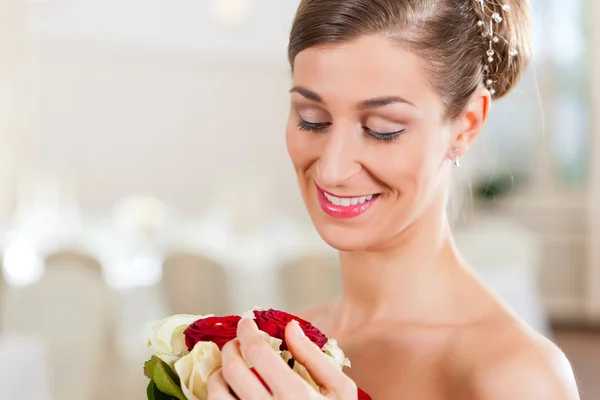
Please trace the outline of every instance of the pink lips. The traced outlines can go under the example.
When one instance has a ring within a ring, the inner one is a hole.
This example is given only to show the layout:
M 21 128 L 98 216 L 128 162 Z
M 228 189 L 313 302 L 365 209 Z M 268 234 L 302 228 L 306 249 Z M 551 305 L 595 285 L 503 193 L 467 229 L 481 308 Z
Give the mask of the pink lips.
M 379 197 L 375 196 L 371 199 L 361 204 L 351 205 L 348 206 L 336 205 L 332 203 L 327 199 L 323 190 L 317 186 L 319 204 L 325 213 L 335 218 L 346 219 L 356 217 L 366 212 L 375 202 Z

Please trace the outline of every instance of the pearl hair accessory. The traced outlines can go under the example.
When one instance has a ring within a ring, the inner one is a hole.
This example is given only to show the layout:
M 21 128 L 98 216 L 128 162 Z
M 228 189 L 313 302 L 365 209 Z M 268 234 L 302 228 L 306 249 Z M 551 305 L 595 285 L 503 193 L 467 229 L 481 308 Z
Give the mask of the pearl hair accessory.
M 493 46 L 502 41 L 510 47 L 509 52 L 509 57 L 517 57 L 518 51 L 513 47 L 509 41 L 496 32 L 495 27 L 503 22 L 504 18 L 499 12 L 495 11 L 499 8 L 506 13 L 511 11 L 511 6 L 496 0 L 475 0 L 481 9 L 482 15 L 489 18 L 489 21 L 479 20 L 476 24 L 482 28 L 482 36 L 488 40 L 489 47 L 485 54 L 485 58 L 488 63 L 484 65 L 485 79 L 485 85 L 488 89 L 491 95 L 494 96 L 496 92 L 494 88 L 494 80 L 492 79 L 495 63 L 500 56 Z

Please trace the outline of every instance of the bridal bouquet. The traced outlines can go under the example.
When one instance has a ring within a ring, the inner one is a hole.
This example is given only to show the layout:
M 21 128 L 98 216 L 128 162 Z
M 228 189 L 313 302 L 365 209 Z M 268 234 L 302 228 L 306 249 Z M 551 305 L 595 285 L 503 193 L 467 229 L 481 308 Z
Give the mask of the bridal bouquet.
M 149 340 L 149 345 L 153 350 L 154 354 L 150 360 L 145 363 L 144 370 L 145 374 L 150 380 L 147 390 L 148 400 L 206 400 L 208 380 L 221 366 L 221 351 L 226 343 L 236 338 L 237 326 L 241 316 L 212 316 L 174 315 L 157 324 L 154 328 L 153 336 Z M 285 343 L 285 328 L 290 321 L 296 320 L 308 338 L 320 348 L 340 368 L 349 367 L 350 363 L 334 339 L 328 338 L 310 323 L 290 314 L 272 309 L 266 310 L 254 309 L 244 315 L 254 319 L 265 340 L 286 362 L 300 376 L 316 390 L 321 391 L 318 385 L 312 378 L 304 366 L 294 360 Z M 358 400 L 370 400 L 369 396 L 359 389 Z M 251 368 L 254 373 L 260 378 L 255 370 Z

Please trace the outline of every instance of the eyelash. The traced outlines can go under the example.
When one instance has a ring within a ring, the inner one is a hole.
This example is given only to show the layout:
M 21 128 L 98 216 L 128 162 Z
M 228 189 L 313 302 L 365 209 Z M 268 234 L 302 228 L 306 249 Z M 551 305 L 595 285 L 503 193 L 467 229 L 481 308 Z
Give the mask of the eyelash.
M 405 130 L 405 128 L 401 130 L 395 132 L 385 133 L 381 133 L 375 132 L 367 128 L 364 128 L 365 132 L 372 138 L 380 142 L 387 143 L 392 143 L 400 137 Z M 321 132 L 327 129 L 332 123 L 313 123 L 300 119 L 298 124 L 298 128 L 303 131 Z

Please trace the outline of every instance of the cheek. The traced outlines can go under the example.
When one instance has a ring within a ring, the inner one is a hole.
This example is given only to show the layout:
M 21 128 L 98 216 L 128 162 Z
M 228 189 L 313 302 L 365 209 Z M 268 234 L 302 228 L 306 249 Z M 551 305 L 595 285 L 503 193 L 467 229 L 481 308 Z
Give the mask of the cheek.
M 293 121 L 288 124 L 286 132 L 286 144 L 288 153 L 293 164 L 296 169 L 306 168 L 311 162 L 314 157 L 315 146 L 311 146 L 310 132 L 306 132 L 299 130 Z
M 433 147 L 429 140 L 423 140 L 423 138 L 410 139 L 404 143 L 400 142 L 386 157 L 381 157 L 377 162 L 380 166 L 382 177 L 386 175 L 385 182 L 392 187 L 396 187 L 402 191 L 412 190 L 419 191 L 423 186 L 427 186 L 439 170 L 440 160 L 439 152 Z
M 411 177 L 414 188 L 415 201 L 420 202 L 424 201 L 432 195 L 432 193 L 436 193 L 442 181 L 442 168 L 447 150 L 447 146 L 443 129 L 437 129 L 430 131 L 435 133 L 424 137 L 423 143 L 415 150 L 411 159 L 412 164 L 410 167 L 412 171 Z
M 286 145 L 288 153 L 293 164 L 296 165 L 296 161 L 298 157 L 301 152 L 301 145 L 298 140 L 295 130 L 292 125 L 291 121 L 289 121 L 286 128 Z

